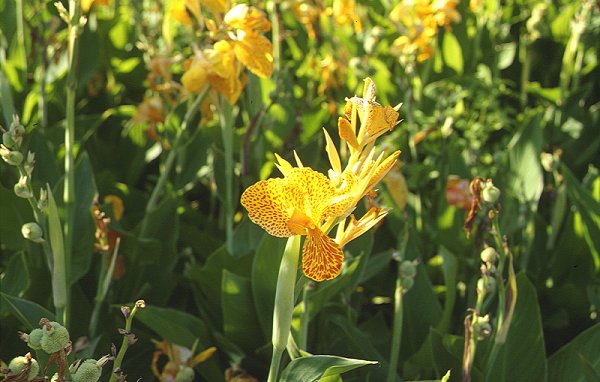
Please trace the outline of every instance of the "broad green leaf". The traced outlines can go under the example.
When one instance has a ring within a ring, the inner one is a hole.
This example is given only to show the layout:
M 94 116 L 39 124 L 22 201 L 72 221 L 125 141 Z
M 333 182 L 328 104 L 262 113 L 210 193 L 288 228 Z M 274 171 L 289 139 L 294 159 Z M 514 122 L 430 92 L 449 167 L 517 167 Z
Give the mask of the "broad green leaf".
M 600 352 L 598 352 L 598 347 L 600 343 L 600 324 L 596 324 L 584 331 L 548 358 L 548 382 L 585 382 L 590 380 L 586 378 L 586 366 L 582 363 L 588 363 L 587 367 L 591 367 L 598 373 L 600 373 Z
M 377 361 L 372 361 L 353 359 L 327 355 L 317 355 L 313 356 L 303 357 L 294 360 L 286 367 L 281 376 L 280 382 L 296 382 L 300 381 L 307 382 L 319 381 L 322 377 L 330 377 L 367 365 L 377 364 Z
M 511 66 L 514 61 L 516 50 L 516 42 L 509 42 L 511 43 L 506 43 L 498 45 L 498 69 L 503 70 Z
M 0 275 L 0 290 L 4 293 L 13 296 L 20 297 L 30 284 L 30 275 L 24 252 L 20 252 L 11 256 L 7 263 L 5 268 Z M 4 309 L 0 309 L 1 312 Z
M 62 226 L 59 216 L 58 210 L 51 188 L 47 184 L 48 200 L 47 215 L 48 219 L 49 239 L 53 258 L 52 281 L 52 288 L 54 304 L 56 308 L 63 308 L 66 304 L 67 294 L 68 272 L 66 260 L 66 256 L 64 246 Z
M 445 292 L 444 309 L 443 314 L 441 319 L 436 327 L 443 333 L 447 331 L 451 323 L 456 298 L 457 290 L 456 290 L 458 267 L 458 261 L 456 257 L 445 248 L 441 246 L 440 250 L 440 254 L 442 261 L 442 268 L 444 276 Z
M 140 321 L 154 331 L 159 337 L 168 341 L 191 349 L 197 339 L 201 348 L 205 348 L 214 344 L 209 331 L 203 321 L 199 318 L 190 314 L 176 309 L 168 308 L 162 308 L 154 306 L 148 306 L 138 311 L 135 316 L 135 319 Z
M 562 165 L 561 171 L 564 176 L 569 198 L 573 203 L 577 209 L 584 223 L 586 240 L 590 248 L 590 254 L 592 257 L 596 271 L 600 269 L 600 202 L 595 199 L 591 192 L 584 188 L 575 177 L 566 165 Z
M 462 50 L 461 46 L 458 40 L 455 35 L 448 31 L 444 32 L 442 48 L 444 61 L 448 67 L 454 70 L 457 74 L 461 75 L 463 72 L 464 66 Z
M 524 123 L 518 133 L 514 135 L 508 147 L 508 151 L 510 160 L 510 174 L 509 183 L 513 193 L 517 197 L 523 202 L 530 203 L 533 209 L 536 206 L 543 189 L 543 174 L 540 162 L 540 154 L 542 150 L 543 139 L 541 121 L 542 114 L 538 113 L 528 118 Z
M 262 346 L 264 342 L 261 337 L 257 335 L 260 331 L 260 326 L 257 319 L 253 300 L 250 282 L 248 278 L 242 277 L 226 270 L 223 270 L 221 294 L 223 317 L 223 326 L 226 337 L 249 353 Z
M 94 199 L 97 195 L 97 191 L 94 176 L 94 172 L 87 154 L 88 153 L 84 152 L 80 154 L 75 170 L 75 187 L 77 195 L 75 201 L 75 221 L 73 229 L 73 250 L 71 258 L 70 273 L 68 283 L 71 285 L 88 273 L 93 252 L 93 246 L 95 239 L 95 223 L 90 212 Z
M 2 305 L 6 307 L 6 309 L 10 310 L 28 330 L 39 327 L 39 322 L 41 318 L 47 318 L 50 320 L 54 320 L 54 314 L 36 303 L 16 297 L 8 295 L 4 292 L 0 292 L 0 297 L 2 301 Z
M 517 288 L 518 292 L 516 306 L 505 344 L 504 345 L 490 344 L 490 346 L 499 346 L 497 359 L 487 361 L 494 363 L 485 365 L 486 379 L 490 381 L 500 380 L 513 381 L 519 380 L 526 381 L 545 381 L 547 376 L 547 369 L 544 340 L 542 328 L 540 310 L 536 290 L 534 286 L 527 278 L 525 274 L 522 272 L 517 275 Z

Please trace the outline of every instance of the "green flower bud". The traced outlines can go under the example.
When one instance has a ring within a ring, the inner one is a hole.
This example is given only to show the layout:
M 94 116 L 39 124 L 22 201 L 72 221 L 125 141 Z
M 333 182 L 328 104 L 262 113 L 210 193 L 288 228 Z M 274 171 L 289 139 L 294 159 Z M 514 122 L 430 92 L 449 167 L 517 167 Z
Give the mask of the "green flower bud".
M 476 316 L 474 318 L 474 332 L 473 334 L 478 342 L 486 339 L 491 335 L 492 330 L 491 326 L 489 322 L 489 315 L 485 315 L 484 317 Z
M 34 168 L 35 160 L 35 154 L 30 151 L 29 151 L 25 162 L 23 165 L 25 171 L 30 177 L 32 173 Z
M 414 279 L 412 278 L 402 278 L 401 280 L 401 284 L 402 288 L 406 291 L 410 290 L 414 284 Z
M 498 258 L 498 254 L 494 247 L 487 247 L 480 253 L 480 257 L 483 262 L 488 263 L 495 263 Z
M 477 284 L 477 289 L 479 292 L 483 292 L 487 294 L 492 293 L 494 293 L 496 289 L 496 280 L 492 277 L 488 276 L 484 276 L 484 277 L 478 279 Z
M 5 146 L 4 145 L 0 145 L 0 155 L 4 161 L 11 165 L 17 166 L 21 164 L 22 163 L 24 158 L 22 153 L 18 151 L 13 151 L 9 149 Z
M 41 340 L 44 332 L 41 328 L 36 328 L 31 331 L 27 337 L 27 341 L 26 341 L 29 347 L 35 350 L 37 350 L 41 349 Z
M 543 169 L 548 172 L 552 172 L 557 169 L 560 162 L 560 160 L 559 156 L 553 153 L 543 152 L 540 155 L 540 159 Z
M 15 184 L 14 189 L 15 194 L 19 197 L 27 199 L 33 197 L 33 194 L 29 188 L 28 184 L 28 180 L 27 176 L 23 176 L 19 179 L 18 183 Z
M 44 332 L 41 340 L 41 344 L 42 350 L 49 354 L 57 352 L 63 349 L 68 345 L 70 338 L 68 331 L 65 327 L 56 322 L 48 322 L 48 324 L 44 326 L 43 330 Z M 50 325 L 50 329 L 48 329 L 47 325 Z
M 73 376 L 73 382 L 96 382 L 101 378 L 102 368 L 98 365 L 96 360 L 92 359 L 86 359 L 83 363 L 79 365 Z
M 195 375 L 194 370 L 190 367 L 186 366 L 182 366 L 176 376 L 176 382 L 192 382 L 194 379 Z
M 417 272 L 416 267 L 416 266 L 412 261 L 406 260 L 400 264 L 400 273 L 403 278 L 414 278 Z
M 13 149 L 18 147 L 17 143 L 14 138 L 13 134 L 11 131 L 7 131 L 3 133 L 2 137 L 2 141 L 3 145 L 10 149 Z
M 501 193 L 499 189 L 489 182 L 484 188 L 482 192 L 482 197 L 485 202 L 491 204 L 493 204 L 497 202 L 499 198 Z
M 38 362 L 29 355 L 27 356 L 21 356 L 13 358 L 9 363 L 10 375 L 17 375 L 24 371 L 27 366 L 29 366 L 29 371 L 27 375 L 27 380 L 31 380 L 37 376 L 39 372 L 39 366 Z
M 44 242 L 43 233 L 42 228 L 38 224 L 34 222 L 30 222 L 23 225 L 21 230 L 22 234 L 25 238 L 34 242 L 39 243 Z

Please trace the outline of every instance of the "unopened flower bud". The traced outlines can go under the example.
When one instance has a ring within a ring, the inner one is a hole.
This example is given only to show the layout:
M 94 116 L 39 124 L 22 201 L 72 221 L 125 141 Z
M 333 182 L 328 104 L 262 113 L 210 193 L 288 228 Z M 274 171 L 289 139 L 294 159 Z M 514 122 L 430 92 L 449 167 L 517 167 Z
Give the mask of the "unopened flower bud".
M 21 176 L 18 182 L 18 183 L 15 184 L 14 189 L 15 194 L 19 197 L 27 199 L 33 197 L 33 194 L 30 189 L 27 183 L 28 183 L 28 177 L 26 176 Z
M 3 145 L 10 149 L 16 149 L 18 146 L 16 141 L 15 140 L 11 131 L 7 131 L 3 133 L 2 137 L 2 141 Z
M 542 152 L 540 155 L 540 159 L 543 169 L 548 172 L 552 172 L 558 168 L 559 160 L 558 156 L 552 153 Z
M 486 294 L 494 293 L 496 289 L 496 280 L 492 277 L 488 276 L 484 276 L 484 277 L 478 279 L 477 284 L 477 288 L 478 292 L 482 292 Z
M 500 196 L 501 191 L 490 182 L 488 182 L 485 186 L 482 191 L 482 197 L 485 202 L 491 204 L 493 204 L 497 202 Z
M 35 162 L 35 154 L 30 151 L 29 150 L 27 157 L 27 158 L 24 164 L 24 169 L 26 173 L 30 176 L 33 171 Z
M 37 223 L 33 222 L 29 222 L 24 224 L 21 229 L 23 237 L 34 242 L 39 243 L 44 242 L 43 233 L 42 229 Z
M 404 278 L 402 279 L 401 280 L 401 285 L 404 291 L 407 291 L 411 289 L 414 284 L 414 279 L 412 278 Z
M 29 366 L 29 371 L 27 375 L 27 380 L 32 380 L 38 375 L 39 371 L 39 366 L 38 362 L 29 355 L 16 357 L 11 360 L 9 364 L 10 374 L 8 375 L 18 375 L 24 371 L 27 366 Z
M 416 267 L 416 266 L 412 261 L 404 260 L 400 265 L 400 275 L 404 278 L 414 278 L 417 272 Z
M 4 161 L 11 165 L 17 166 L 21 164 L 23 160 L 23 154 L 18 151 L 12 151 L 5 146 L 4 145 L 0 145 L 0 155 Z
M 38 201 L 38 208 L 43 211 L 45 210 L 48 204 L 47 202 L 48 200 L 48 193 L 46 189 L 42 188 L 40 190 L 40 195 Z
M 189 382 L 193 381 L 195 376 L 194 371 L 191 367 L 186 366 L 182 366 L 176 376 L 176 382 Z
M 474 318 L 474 332 L 473 334 L 478 342 L 486 339 L 490 336 L 492 329 L 488 319 L 490 319 L 489 315 L 482 316 L 484 317 L 476 316 Z
M 44 332 L 41 341 L 41 347 L 46 353 L 51 354 L 59 351 L 63 349 L 68 345 L 70 338 L 68 331 L 65 327 L 56 322 L 53 321 L 46 324 L 43 329 Z M 47 328 L 49 324 L 50 328 Z
M 100 379 L 102 372 L 102 368 L 98 364 L 98 362 L 94 359 L 88 359 L 81 363 L 73 375 L 73 382 L 96 382 Z
M 480 257 L 483 262 L 488 263 L 495 263 L 498 258 L 498 254 L 494 247 L 487 247 L 480 253 Z

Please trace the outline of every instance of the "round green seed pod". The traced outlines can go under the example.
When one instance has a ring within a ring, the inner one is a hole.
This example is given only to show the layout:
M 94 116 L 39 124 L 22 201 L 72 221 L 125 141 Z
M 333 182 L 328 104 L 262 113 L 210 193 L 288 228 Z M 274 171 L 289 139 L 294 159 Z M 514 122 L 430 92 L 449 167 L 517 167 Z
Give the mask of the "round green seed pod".
M 43 330 L 43 335 L 41 341 L 40 340 L 42 350 L 49 354 L 57 352 L 63 349 L 68 345 L 70 338 L 68 331 L 65 327 L 56 322 L 48 322 L 51 326 L 50 330 L 45 326 Z
M 416 276 L 417 270 L 415 265 L 412 261 L 404 260 L 400 265 L 400 274 L 405 278 L 413 278 Z
M 487 247 L 480 253 L 480 257 L 483 262 L 488 263 L 495 263 L 498 257 L 498 254 L 494 247 Z
M 491 204 L 495 203 L 497 202 L 499 198 L 501 193 L 499 189 L 492 185 L 491 186 L 487 186 L 483 189 L 482 193 L 482 197 L 485 202 Z
M 192 382 L 194 379 L 195 375 L 194 370 L 190 367 L 186 366 L 182 366 L 179 371 L 176 377 L 176 382 Z
M 13 375 L 17 375 L 21 373 L 29 363 L 30 367 L 27 377 L 28 380 L 31 380 L 37 376 L 39 372 L 39 365 L 36 360 L 29 357 L 21 356 L 12 359 L 9 364 L 10 374 Z
M 23 224 L 21 230 L 23 237 L 36 243 L 40 243 L 44 241 L 42 228 L 35 222 L 31 222 Z
M 81 363 L 73 375 L 73 382 L 96 382 L 101 378 L 102 369 L 97 363 L 96 359 L 88 359 Z
M 412 288 L 412 287 L 414 284 L 414 279 L 412 278 L 405 278 L 401 279 L 401 285 L 404 290 L 407 291 Z
M 38 328 L 32 330 L 28 336 L 27 343 L 29 347 L 35 350 L 37 350 L 41 349 L 41 340 L 43 336 L 44 332 L 42 329 Z

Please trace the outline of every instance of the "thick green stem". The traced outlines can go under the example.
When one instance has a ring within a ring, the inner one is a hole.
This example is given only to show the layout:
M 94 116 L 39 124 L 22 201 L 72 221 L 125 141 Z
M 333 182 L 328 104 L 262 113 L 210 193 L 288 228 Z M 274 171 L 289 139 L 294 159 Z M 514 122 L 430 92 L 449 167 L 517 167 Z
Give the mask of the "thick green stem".
M 273 353 L 268 378 L 268 382 L 276 382 L 278 377 L 279 369 L 283 353 L 286 348 L 290 334 L 290 329 L 292 321 L 295 300 L 294 293 L 300 250 L 301 237 L 297 235 L 289 238 L 287 242 L 279 270 L 276 291 L 273 319 L 273 330 L 272 335 Z
M 393 382 L 397 380 L 397 370 L 401 346 L 402 329 L 403 321 L 403 299 L 404 289 L 402 286 L 402 278 L 400 270 L 401 261 L 397 261 L 397 273 L 394 297 L 394 314 L 392 338 L 392 342 L 390 354 L 390 361 L 387 378 L 387 382 Z
M 74 149 L 75 141 L 75 110 L 77 83 L 77 76 L 78 54 L 80 27 L 80 2 L 76 0 L 69 0 L 69 7 L 68 66 L 66 97 L 65 154 L 65 174 L 63 198 L 65 210 L 64 233 L 65 263 L 65 272 L 69 280 L 73 240 L 73 233 L 75 217 L 75 197 L 76 193 L 75 186 L 75 153 Z M 68 295 L 64 313 L 64 323 L 68 328 L 70 311 L 70 292 L 67 290 Z
M 233 224 L 234 204 L 233 190 L 234 168 L 233 148 L 234 144 L 233 113 L 233 107 L 222 97 L 219 112 L 219 118 L 221 127 L 221 131 L 224 149 L 225 171 L 225 207 L 224 211 L 225 219 L 224 221 L 226 234 L 226 246 L 229 253 L 233 253 Z

